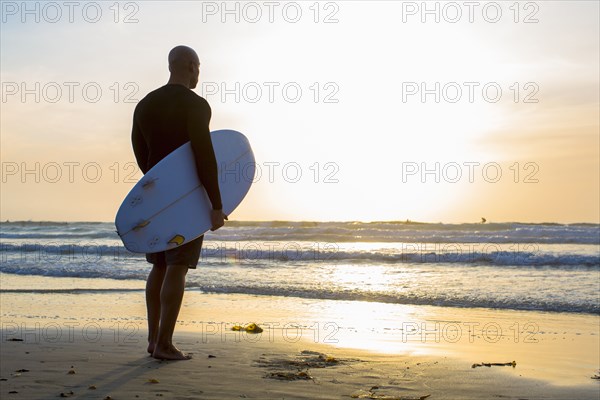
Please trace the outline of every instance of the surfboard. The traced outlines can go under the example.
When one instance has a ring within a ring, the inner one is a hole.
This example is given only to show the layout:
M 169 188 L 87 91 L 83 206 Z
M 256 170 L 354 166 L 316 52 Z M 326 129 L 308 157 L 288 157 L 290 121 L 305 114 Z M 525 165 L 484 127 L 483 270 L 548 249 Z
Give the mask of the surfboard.
M 117 212 L 115 220 L 117 232 L 126 248 L 131 252 L 142 253 L 154 253 L 176 248 L 197 238 L 211 228 L 210 213 L 212 206 L 207 194 L 197 175 L 195 161 L 190 141 L 172 152 L 153 167 L 138 181 L 125 198 Z M 218 179 L 224 212 L 228 217 L 242 201 L 248 192 L 254 179 L 256 166 L 252 149 L 248 140 L 242 133 L 232 130 L 220 130 L 210 132 L 218 168 Z

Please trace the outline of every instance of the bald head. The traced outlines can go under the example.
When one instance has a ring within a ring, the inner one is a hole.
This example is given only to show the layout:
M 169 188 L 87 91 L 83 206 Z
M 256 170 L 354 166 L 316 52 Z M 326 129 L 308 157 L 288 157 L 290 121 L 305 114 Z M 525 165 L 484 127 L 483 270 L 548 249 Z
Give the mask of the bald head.
M 196 87 L 198 81 L 200 61 L 197 53 L 190 47 L 180 45 L 173 48 L 169 53 L 168 58 L 170 75 L 169 83 L 174 83 L 181 84 L 191 89 Z

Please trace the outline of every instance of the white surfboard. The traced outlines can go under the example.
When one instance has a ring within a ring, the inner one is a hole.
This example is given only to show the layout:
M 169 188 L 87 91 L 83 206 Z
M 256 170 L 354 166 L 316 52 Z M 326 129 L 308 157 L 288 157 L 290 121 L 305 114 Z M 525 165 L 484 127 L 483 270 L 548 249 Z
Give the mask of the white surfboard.
M 117 213 L 115 223 L 118 233 L 126 248 L 130 251 L 140 253 L 151 253 L 163 251 L 177 247 L 197 238 L 208 231 L 211 227 L 210 217 L 211 203 L 205 190 L 198 178 L 192 147 L 189 141 L 171 153 L 152 168 L 140 179 L 125 198 Z M 229 216 L 241 202 L 249 190 L 254 178 L 256 164 L 251 147 L 246 137 L 239 132 L 231 130 L 218 130 L 210 133 L 219 171 L 219 185 L 224 213 Z

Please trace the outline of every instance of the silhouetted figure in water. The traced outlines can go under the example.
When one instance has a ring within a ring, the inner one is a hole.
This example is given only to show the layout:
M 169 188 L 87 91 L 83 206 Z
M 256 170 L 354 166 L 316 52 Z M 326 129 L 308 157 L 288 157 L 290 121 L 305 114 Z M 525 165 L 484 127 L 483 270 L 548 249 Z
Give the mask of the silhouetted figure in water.
M 487 222 L 486 218 L 482 217 L 481 219 L 481 223 L 484 224 Z

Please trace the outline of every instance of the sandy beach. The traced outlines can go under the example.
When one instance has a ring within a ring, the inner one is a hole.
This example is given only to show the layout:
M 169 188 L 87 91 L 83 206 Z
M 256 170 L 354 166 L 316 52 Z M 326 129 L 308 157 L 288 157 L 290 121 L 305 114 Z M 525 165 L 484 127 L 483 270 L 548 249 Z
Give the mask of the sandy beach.
M 154 360 L 145 353 L 146 340 L 143 288 L 142 281 L 123 282 L 123 290 L 102 290 L 102 282 L 93 282 L 94 288 L 86 289 L 85 281 L 73 278 L 55 279 L 20 277 L 3 274 L 0 394 L 6 399 L 44 399 L 62 397 L 101 399 L 167 398 L 172 399 L 294 398 L 453 399 L 598 399 L 600 383 L 591 377 L 598 372 L 598 316 L 570 314 L 390 305 L 362 302 L 323 301 L 265 296 L 207 294 L 196 291 L 186 293 L 175 340 L 177 346 L 194 356 L 190 361 L 170 362 Z M 230 331 L 233 325 L 255 322 L 264 329 L 261 335 Z M 516 361 L 516 366 L 473 366 L 482 363 L 505 363 Z M 83 289 L 73 293 L 66 288 L 73 285 Z

